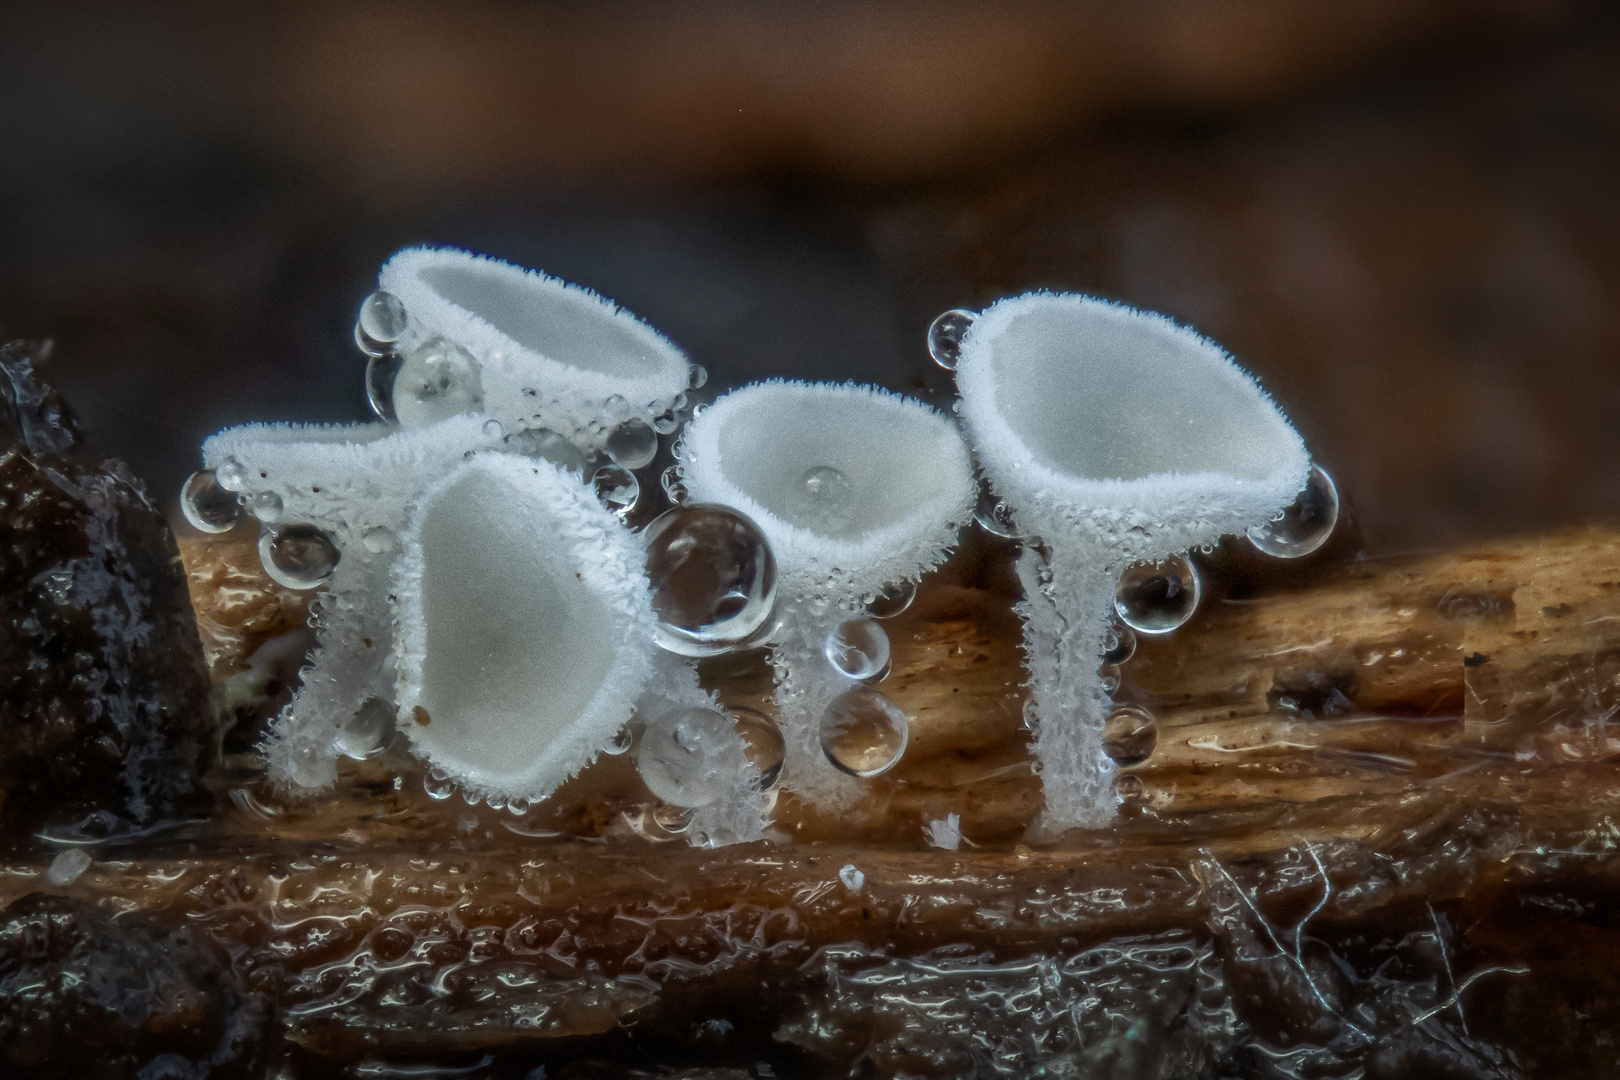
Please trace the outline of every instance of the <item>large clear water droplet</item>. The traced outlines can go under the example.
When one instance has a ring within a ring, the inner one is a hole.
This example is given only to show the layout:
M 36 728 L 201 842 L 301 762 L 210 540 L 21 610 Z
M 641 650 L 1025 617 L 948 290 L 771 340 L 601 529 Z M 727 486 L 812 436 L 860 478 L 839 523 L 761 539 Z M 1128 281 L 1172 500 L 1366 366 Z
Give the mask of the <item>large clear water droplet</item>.
M 249 512 L 259 521 L 266 524 L 274 524 L 280 521 L 284 512 L 284 502 L 280 495 L 272 491 L 261 491 L 253 494 L 247 501 Z
M 725 506 L 697 504 L 672 508 L 649 524 L 643 532 L 647 570 L 656 617 L 655 639 L 662 648 L 681 655 L 698 657 L 718 655 L 740 645 L 763 626 L 774 612 L 777 588 L 776 562 L 762 533 L 750 519 Z
M 1138 705 L 1126 705 L 1115 709 L 1105 721 L 1104 750 L 1120 767 L 1130 767 L 1146 761 L 1155 748 L 1157 737 L 1156 719 L 1150 711 Z
M 619 756 L 629 751 L 633 745 L 634 739 L 631 729 L 627 726 L 622 728 L 602 747 L 602 752 L 610 756 Z
M 451 416 L 478 410 L 483 402 L 481 379 L 476 361 L 465 349 L 441 337 L 435 336 L 422 343 L 405 356 L 395 380 L 391 397 L 394 412 L 402 425 L 413 428 L 426 426 Z
M 677 466 L 671 465 L 664 470 L 660 477 L 660 485 L 669 502 L 678 506 L 684 504 L 688 498 L 688 493 L 684 482 Z
M 366 370 L 366 387 L 368 403 L 374 414 L 383 422 L 398 423 L 393 401 L 394 389 L 404 360 L 396 351 L 390 350 L 378 355 L 372 355 L 368 360 Z
M 350 718 L 339 726 L 338 734 L 333 741 L 333 747 L 338 753 L 354 759 L 361 760 L 377 755 L 385 748 L 394 730 L 395 712 L 394 706 L 383 698 L 374 696 L 366 699 Z
M 847 527 L 853 515 L 852 486 L 846 476 L 836 468 L 824 464 L 806 469 L 793 493 L 795 506 L 795 523 L 819 532 L 835 533 Z
M 373 341 L 386 345 L 396 342 L 407 328 L 407 313 L 401 301 L 391 293 L 379 290 L 365 298 L 359 308 L 357 324 L 362 332 Z
M 846 677 L 863 682 L 879 680 L 888 673 L 891 649 L 888 635 L 878 623 L 869 619 L 855 619 L 840 623 L 830 632 L 824 644 L 824 653 L 833 667 Z
M 982 491 L 975 508 L 974 514 L 975 520 L 981 528 L 995 536 L 1015 540 L 1021 538 L 1011 510 L 1005 502 L 993 492 L 987 489 Z
M 728 710 L 732 717 L 737 734 L 742 738 L 744 752 L 748 759 L 759 771 L 760 776 L 755 785 L 756 790 L 767 791 L 774 787 L 780 779 L 785 759 L 785 739 L 778 725 L 773 719 L 758 711 L 744 706 L 729 706 Z
M 1184 556 L 1178 554 L 1158 563 L 1141 563 L 1129 568 L 1121 575 L 1115 590 L 1115 610 L 1123 622 L 1136 632 L 1154 635 L 1168 633 L 1185 624 L 1196 611 L 1201 595 L 1201 578 L 1195 566 Z
M 738 778 L 729 772 L 736 762 L 741 740 L 730 718 L 717 710 L 700 707 L 685 707 L 672 710 L 647 725 L 634 751 L 634 764 L 651 793 L 666 803 L 682 807 L 701 807 L 720 797 Z
M 820 723 L 820 741 L 827 759 L 840 770 L 860 778 L 875 777 L 891 769 L 903 756 L 909 737 L 909 723 L 904 713 L 885 695 L 871 687 L 859 686 L 840 694 L 826 709 Z
M 934 362 L 946 370 L 955 371 L 960 355 L 962 339 L 976 317 L 976 313 L 963 309 L 952 309 L 944 312 L 934 319 L 927 332 L 927 344 L 929 353 Z
M 340 559 L 340 550 L 329 534 L 313 525 L 298 523 L 266 531 L 261 535 L 259 546 L 261 561 L 266 572 L 273 580 L 287 588 L 297 590 L 314 589 L 329 579 Z
M 1127 626 L 1116 623 L 1105 630 L 1101 660 L 1103 665 L 1120 666 L 1127 662 L 1135 653 L 1137 646 L 1136 634 Z
M 605 443 L 605 450 L 614 463 L 632 471 L 643 468 L 652 462 L 658 451 L 658 438 L 652 428 L 642 420 L 632 419 L 620 425 L 608 437 Z
M 633 509 L 639 497 L 640 491 L 638 479 L 629 470 L 620 465 L 610 464 L 598 469 L 593 476 L 592 484 L 597 496 L 606 507 L 622 517 Z
M 423 785 L 425 793 L 431 798 L 440 801 L 448 799 L 456 792 L 458 784 L 438 769 L 431 769 L 423 776 Z
M 906 580 L 894 585 L 884 587 L 865 605 L 866 615 L 876 619 L 888 619 L 898 616 L 910 608 L 917 594 L 918 584 L 915 580 Z
M 228 456 L 220 462 L 215 471 L 217 481 L 221 487 L 230 492 L 240 492 L 247 480 L 247 472 L 245 468 L 236 458 Z
M 200 470 L 192 474 L 183 485 L 181 496 L 181 506 L 184 517 L 192 526 L 205 533 L 222 533 L 232 528 L 240 518 L 241 506 L 235 494 L 221 486 L 214 470 Z
M 556 432 L 545 428 L 539 428 L 520 431 L 504 436 L 503 444 L 508 451 L 530 457 L 547 460 L 567 470 L 579 472 L 584 470 L 586 462 L 585 454 L 571 442 Z
M 1313 464 L 1305 487 L 1292 505 L 1271 521 L 1248 530 L 1248 539 L 1261 551 L 1277 558 L 1298 558 L 1318 550 L 1332 534 L 1339 515 L 1339 498 L 1335 483 L 1325 470 Z
M 352 335 L 355 344 L 360 351 L 369 357 L 375 357 L 383 355 L 391 351 L 393 347 L 389 344 L 375 341 L 364 331 L 361 325 L 357 322 L 353 328 Z

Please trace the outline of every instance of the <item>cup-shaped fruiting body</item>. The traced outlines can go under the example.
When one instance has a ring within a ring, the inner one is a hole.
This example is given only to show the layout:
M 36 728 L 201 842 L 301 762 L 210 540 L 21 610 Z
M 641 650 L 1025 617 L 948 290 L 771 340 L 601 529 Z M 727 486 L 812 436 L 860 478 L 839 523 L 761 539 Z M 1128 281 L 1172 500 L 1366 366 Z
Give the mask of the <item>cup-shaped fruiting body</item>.
M 778 568 L 779 618 L 769 637 L 778 677 L 779 720 L 789 748 L 784 783 L 817 801 L 837 803 L 861 786 L 832 767 L 821 751 L 818 729 L 826 705 L 853 684 L 826 659 L 827 636 L 887 586 L 914 580 L 940 563 L 957 539 L 957 527 L 970 519 L 973 490 L 972 462 L 955 424 L 920 402 L 866 386 L 774 381 L 747 386 L 717 400 L 688 425 L 676 454 L 690 502 L 724 504 L 755 521 L 771 546 Z
M 399 717 L 415 751 L 474 795 L 541 799 L 589 763 L 627 721 L 655 668 L 651 602 L 636 540 L 575 476 L 548 462 L 507 455 L 478 455 L 426 488 L 411 516 L 392 580 L 397 626 L 395 644 Z
M 1268 396 L 1218 345 L 1165 318 L 1090 297 L 1036 293 L 997 302 L 975 320 L 963 340 L 957 370 L 961 416 L 984 472 L 1028 541 L 1018 563 L 1027 598 L 1020 605 L 1031 684 L 1029 711 L 1045 792 L 1048 827 L 1103 824 L 1114 814 L 1113 765 L 1102 745 L 1110 699 L 1099 674 L 1118 575 L 1136 562 L 1154 562 L 1267 521 L 1290 504 L 1306 482 L 1311 462 L 1301 439 Z
M 298 692 L 272 723 L 263 749 L 271 778 L 289 792 L 328 788 L 336 778 L 334 737 L 373 698 L 391 699 L 394 678 L 389 656 L 388 573 L 399 552 L 401 529 L 422 486 L 463 462 L 467 453 L 489 452 L 502 444 L 482 416 L 466 415 L 414 432 L 383 424 L 336 426 L 254 424 L 223 430 L 203 443 L 204 464 L 262 521 L 267 538 L 306 531 L 330 546 L 336 560 L 324 582 L 324 592 L 312 606 L 317 645 Z M 268 542 L 260 549 L 275 554 Z
M 507 433 L 546 428 L 582 447 L 600 448 L 614 431 L 635 420 L 650 426 L 683 403 L 694 370 L 678 348 L 635 316 L 592 291 L 537 272 L 454 248 L 409 248 L 396 253 L 380 270 L 380 288 L 402 304 L 406 322 L 392 346 L 404 360 L 394 387 L 393 409 L 406 427 L 445 410 L 474 409 L 500 421 Z

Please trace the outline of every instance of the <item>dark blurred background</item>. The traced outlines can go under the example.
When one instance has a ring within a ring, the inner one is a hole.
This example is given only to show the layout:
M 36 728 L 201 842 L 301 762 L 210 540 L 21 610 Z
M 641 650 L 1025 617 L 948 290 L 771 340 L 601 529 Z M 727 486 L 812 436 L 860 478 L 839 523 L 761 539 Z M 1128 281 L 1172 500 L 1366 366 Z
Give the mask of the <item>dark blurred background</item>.
M 1093 0 L 1089 2 L 779 3 L 402 3 L 0 4 L 0 330 L 57 342 L 46 374 L 75 401 L 98 449 L 124 457 L 169 505 L 206 433 L 248 419 L 339 421 L 366 417 L 352 313 L 390 251 L 419 241 L 461 244 L 591 285 L 664 329 L 724 385 L 772 373 L 872 381 L 941 399 L 949 379 L 927 361 L 922 332 L 936 312 L 1038 287 L 1092 292 L 1169 313 L 1225 343 L 1273 392 L 1358 508 L 1371 547 L 1390 551 L 1620 514 L 1620 13 L 1613 4 L 1518 0 Z

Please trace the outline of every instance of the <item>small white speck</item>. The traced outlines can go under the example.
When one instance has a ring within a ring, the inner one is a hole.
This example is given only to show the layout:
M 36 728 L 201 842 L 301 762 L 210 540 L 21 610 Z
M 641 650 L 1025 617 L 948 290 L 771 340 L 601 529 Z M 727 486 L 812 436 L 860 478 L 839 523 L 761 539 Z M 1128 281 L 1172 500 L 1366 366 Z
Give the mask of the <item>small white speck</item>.
M 859 892 L 865 887 L 865 874 L 852 864 L 848 864 L 840 869 L 838 876 L 841 883 L 851 892 Z

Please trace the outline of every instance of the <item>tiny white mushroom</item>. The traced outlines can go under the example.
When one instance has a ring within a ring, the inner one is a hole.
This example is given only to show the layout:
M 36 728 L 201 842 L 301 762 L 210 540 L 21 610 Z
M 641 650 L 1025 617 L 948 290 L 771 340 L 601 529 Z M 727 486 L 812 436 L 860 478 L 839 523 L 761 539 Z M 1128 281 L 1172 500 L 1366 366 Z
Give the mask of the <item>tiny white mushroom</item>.
M 779 616 L 769 637 L 778 677 L 776 699 L 787 748 L 785 783 L 816 802 L 835 805 L 858 793 L 862 785 L 831 767 L 821 748 L 819 725 L 823 710 L 852 683 L 829 664 L 823 648 L 833 627 L 862 613 L 862 604 L 887 586 L 914 580 L 940 563 L 956 541 L 958 525 L 969 520 L 973 490 L 972 462 L 955 424 L 920 402 L 884 391 L 861 386 L 774 381 L 751 385 L 720 398 L 689 424 L 676 453 L 691 503 L 717 503 L 734 508 L 757 523 L 773 550 L 778 570 Z
M 1290 504 L 1306 482 L 1311 462 L 1301 439 L 1268 396 L 1214 343 L 1161 316 L 1085 296 L 1033 293 L 999 302 L 983 312 L 966 332 L 957 368 L 961 416 L 983 469 L 1024 535 L 1031 538 L 1018 562 L 1027 597 L 1020 605 L 1031 681 L 1030 706 L 1050 828 L 1101 824 L 1114 817 L 1113 764 L 1103 751 L 1103 730 L 1110 703 L 1098 670 L 1119 573 L 1137 562 L 1154 562 L 1264 522 Z
M 502 455 L 479 455 L 426 488 L 407 526 L 402 553 L 392 577 L 397 625 L 395 644 L 400 722 L 417 752 L 473 795 L 539 800 L 591 762 L 626 722 L 655 669 L 650 598 L 636 539 L 573 475 L 547 462 Z
M 484 417 L 466 414 L 414 432 L 383 424 L 327 426 L 252 424 L 223 430 L 203 443 L 203 460 L 247 506 L 276 506 L 272 528 L 312 525 L 332 538 L 340 557 L 327 580 L 313 618 L 318 644 L 298 692 L 271 724 L 264 751 L 270 778 L 291 793 L 317 791 L 333 785 L 339 751 L 333 744 L 344 723 L 373 696 L 391 699 L 394 674 L 389 663 L 390 619 L 386 603 L 388 572 L 399 552 L 399 539 L 408 511 L 423 485 L 463 462 L 466 453 L 498 449 L 501 439 L 484 431 Z
M 674 408 L 694 377 L 687 358 L 671 342 L 629 312 L 589 290 L 532 270 L 453 248 L 409 248 L 396 253 L 380 271 L 380 287 L 403 303 L 407 322 L 395 345 L 404 358 L 393 405 L 402 423 L 413 427 L 419 415 L 433 415 L 435 407 L 415 408 L 409 398 L 415 356 L 450 383 L 442 409 L 476 409 L 500 422 L 507 433 L 546 428 L 585 448 L 601 448 L 618 425 L 635 421 L 648 425 Z

